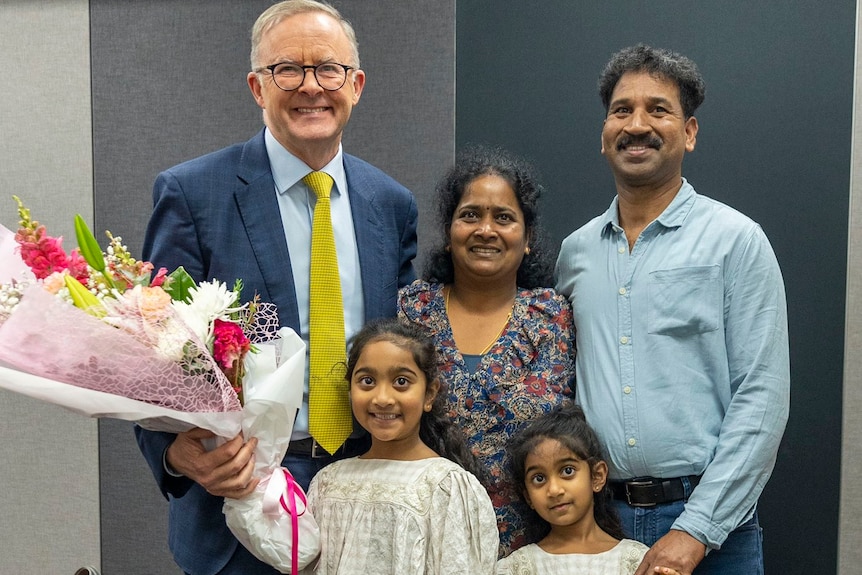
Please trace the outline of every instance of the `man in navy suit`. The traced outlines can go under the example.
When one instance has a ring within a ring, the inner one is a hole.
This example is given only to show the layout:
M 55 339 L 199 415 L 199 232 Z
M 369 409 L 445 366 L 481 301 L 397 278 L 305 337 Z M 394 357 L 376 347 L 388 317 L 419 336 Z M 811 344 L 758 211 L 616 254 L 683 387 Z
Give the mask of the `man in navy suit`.
M 264 129 L 250 140 L 181 164 L 158 175 L 154 188 L 154 209 L 146 234 L 143 256 L 157 267 L 172 269 L 182 265 L 196 281 L 217 279 L 230 285 L 241 278 L 244 298 L 259 297 L 278 306 L 280 324 L 291 327 L 308 342 L 310 238 L 316 196 L 301 179 L 311 171 L 324 171 L 332 177 L 331 212 L 344 305 L 345 329 L 348 338 L 369 319 L 395 315 L 398 288 L 414 280 L 412 261 L 416 253 L 417 206 L 412 193 L 378 169 L 342 151 L 341 135 L 364 88 L 365 73 L 361 70 L 354 30 L 333 7 L 310 0 L 286 0 L 267 9 L 253 27 L 249 88 L 263 112 Z M 190 575 L 270 574 L 278 572 L 257 560 L 230 534 L 221 511 L 224 497 L 241 498 L 254 490 L 258 480 L 252 478 L 255 439 L 238 436 L 208 453 L 201 442 L 212 434 L 200 428 L 176 435 L 151 432 L 136 428 L 138 443 L 170 505 L 169 543 L 176 562 Z M 304 400 L 284 463 L 306 489 L 315 472 L 333 460 L 361 454 L 369 443 L 359 429 L 333 455 L 320 448 L 308 433 L 307 381 Z

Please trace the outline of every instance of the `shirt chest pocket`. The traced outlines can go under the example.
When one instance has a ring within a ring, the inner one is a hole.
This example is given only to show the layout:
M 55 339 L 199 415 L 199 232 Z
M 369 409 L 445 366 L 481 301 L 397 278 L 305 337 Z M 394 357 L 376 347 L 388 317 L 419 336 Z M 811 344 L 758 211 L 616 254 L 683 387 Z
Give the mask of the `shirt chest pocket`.
M 710 332 L 719 329 L 721 321 L 723 294 L 720 265 L 698 266 L 655 271 L 650 274 L 648 286 L 648 331 L 652 334 L 683 336 Z

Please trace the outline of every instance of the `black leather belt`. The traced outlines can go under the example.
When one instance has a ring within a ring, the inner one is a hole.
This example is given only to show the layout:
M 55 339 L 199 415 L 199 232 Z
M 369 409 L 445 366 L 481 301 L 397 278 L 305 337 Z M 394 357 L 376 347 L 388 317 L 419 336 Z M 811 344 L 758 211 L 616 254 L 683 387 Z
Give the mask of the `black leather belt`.
M 313 439 L 310 437 L 304 439 L 296 440 L 289 443 L 287 454 L 292 455 L 308 457 L 315 459 L 339 456 L 348 456 L 359 455 L 365 452 L 368 448 L 368 437 L 352 438 L 348 438 L 342 446 L 337 449 L 335 453 L 331 454 Z
M 688 476 L 684 478 L 670 478 L 666 479 L 646 477 L 617 482 L 610 482 L 610 488 L 615 499 L 623 501 L 634 507 L 649 507 L 661 504 L 682 500 L 686 498 L 685 487 L 682 479 L 687 479 L 692 490 L 700 482 L 700 476 Z

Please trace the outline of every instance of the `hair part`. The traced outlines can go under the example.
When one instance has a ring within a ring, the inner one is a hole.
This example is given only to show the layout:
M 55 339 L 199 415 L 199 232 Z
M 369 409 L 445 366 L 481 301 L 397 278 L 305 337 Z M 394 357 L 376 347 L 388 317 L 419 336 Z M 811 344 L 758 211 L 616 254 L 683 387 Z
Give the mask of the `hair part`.
M 419 435 L 424 444 L 441 456 L 455 462 L 474 475 L 482 482 L 485 478 L 483 469 L 474 455 L 467 446 L 466 440 L 459 428 L 455 426 L 448 414 L 445 390 L 439 376 L 435 344 L 428 331 L 416 324 L 400 322 L 396 317 L 369 321 L 351 340 L 351 347 L 347 361 L 346 380 L 350 383 L 361 353 L 369 344 L 384 341 L 410 352 L 415 363 L 426 379 L 426 385 L 431 386 L 435 380 L 438 384 L 438 389 L 432 403 L 430 411 L 423 413 L 420 419 Z
M 442 232 L 441 244 L 432 251 L 424 271 L 425 280 L 451 284 L 454 280 L 454 267 L 451 255 L 446 249 L 449 239 L 449 232 L 454 214 L 469 185 L 480 176 L 492 175 L 500 177 L 510 185 L 524 217 L 525 232 L 529 240 L 530 254 L 525 254 L 517 272 L 517 286 L 530 289 L 553 285 L 553 265 L 545 245 L 545 237 L 539 223 L 539 201 L 544 189 L 540 183 L 533 167 L 527 162 L 500 148 L 478 145 L 464 148 L 458 155 L 455 163 L 437 185 L 436 190 L 438 224 Z
M 572 404 L 568 404 L 556 408 L 536 419 L 513 435 L 507 444 L 507 456 L 510 476 L 521 497 L 526 501 L 526 459 L 544 440 L 555 440 L 589 465 L 592 474 L 596 465 L 601 462 L 607 462 L 605 451 L 595 431 L 588 425 L 582 407 Z M 625 537 L 617 514 L 611 504 L 612 494 L 606 481 L 602 489 L 594 494 L 594 518 L 599 527 L 614 538 L 621 539 Z M 532 520 L 528 521 L 527 537 L 529 542 L 537 542 L 546 536 L 550 530 L 550 524 L 531 508 Z
M 316 0 L 285 0 L 270 7 L 259 16 L 252 29 L 250 59 L 252 70 L 256 70 L 264 64 L 259 61 L 259 48 L 264 35 L 273 27 L 285 19 L 298 14 L 313 12 L 320 12 L 330 16 L 339 22 L 351 46 L 353 63 L 342 63 L 360 69 L 360 63 L 357 38 L 351 23 L 342 16 L 339 11 L 328 3 Z
M 656 49 L 641 43 L 621 50 L 613 55 L 605 67 L 599 79 L 598 86 L 601 99 L 607 114 L 615 86 L 624 74 L 630 72 L 646 72 L 652 76 L 674 82 L 678 87 L 681 106 L 686 120 L 692 116 L 705 99 L 705 84 L 702 76 L 695 63 L 690 59 L 678 53 L 665 49 Z

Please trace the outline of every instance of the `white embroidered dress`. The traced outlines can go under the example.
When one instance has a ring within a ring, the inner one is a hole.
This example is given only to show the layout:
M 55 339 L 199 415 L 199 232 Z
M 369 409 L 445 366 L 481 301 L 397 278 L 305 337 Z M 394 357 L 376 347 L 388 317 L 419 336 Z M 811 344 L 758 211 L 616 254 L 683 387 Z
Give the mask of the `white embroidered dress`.
M 649 547 L 633 540 L 624 539 L 611 549 L 605 552 L 594 554 L 549 554 L 535 544 L 528 545 L 514 552 L 497 563 L 496 575 L 568 575 L 573 574 L 608 575 L 633 575 Z
M 495 514 L 486 491 L 474 476 L 448 459 L 436 457 L 415 461 L 401 461 L 353 458 L 339 461 L 327 466 L 314 477 L 308 492 L 308 505 L 321 530 L 321 556 L 315 569 L 303 571 L 320 575 L 425 575 L 493 574 L 498 550 L 498 538 Z

